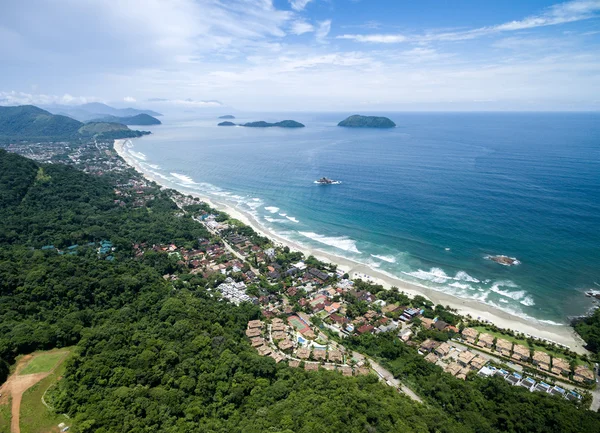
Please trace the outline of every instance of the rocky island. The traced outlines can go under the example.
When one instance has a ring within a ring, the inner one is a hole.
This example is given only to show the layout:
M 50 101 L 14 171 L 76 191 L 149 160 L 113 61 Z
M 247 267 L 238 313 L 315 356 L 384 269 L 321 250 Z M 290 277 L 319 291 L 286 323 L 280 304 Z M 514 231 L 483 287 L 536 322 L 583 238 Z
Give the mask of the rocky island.
M 250 122 L 240 125 L 247 127 L 277 127 L 292 128 L 296 128 L 305 127 L 305 125 L 296 121 L 292 120 L 284 120 L 279 122 L 271 123 L 263 121 Z
M 520 264 L 520 261 L 513 257 L 509 257 L 504 255 L 495 255 L 493 256 L 487 256 L 486 258 L 499 264 L 506 266 L 511 266 Z
M 393 128 L 397 125 L 387 117 L 353 115 L 338 123 L 338 126 L 346 127 L 365 128 Z
M 223 121 L 225 122 L 221 122 L 216 126 L 236 126 L 236 124 L 232 122 L 228 121 Z
M 219 119 L 235 119 L 235 116 L 231 115 L 222 115 L 224 116 L 220 116 Z

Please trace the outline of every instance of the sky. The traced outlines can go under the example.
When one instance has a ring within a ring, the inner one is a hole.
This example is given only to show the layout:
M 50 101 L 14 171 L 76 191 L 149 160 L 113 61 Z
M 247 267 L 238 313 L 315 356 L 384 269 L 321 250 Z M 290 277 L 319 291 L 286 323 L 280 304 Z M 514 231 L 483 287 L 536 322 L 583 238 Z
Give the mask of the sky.
M 74 104 L 97 102 L 162 110 L 321 111 L 567 111 L 600 109 L 600 0 L 545 1 L 541 0 L 418 0 L 200 0 L 23 0 L 0 2 L 0 104 Z

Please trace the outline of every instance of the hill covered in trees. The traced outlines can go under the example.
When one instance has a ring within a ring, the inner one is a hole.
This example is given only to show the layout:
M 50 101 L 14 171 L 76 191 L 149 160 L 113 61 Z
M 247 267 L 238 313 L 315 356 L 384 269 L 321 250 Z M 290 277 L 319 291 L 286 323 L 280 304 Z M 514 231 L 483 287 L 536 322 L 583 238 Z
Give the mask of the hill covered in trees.
M 248 127 L 275 127 L 292 128 L 296 128 L 305 127 L 305 125 L 296 121 L 292 120 L 285 120 L 281 121 L 272 123 L 264 121 L 249 122 L 241 125 L 243 126 Z
M 365 128 L 392 128 L 397 125 L 387 117 L 353 115 L 349 117 L 338 123 L 338 126 L 344 127 Z
M 125 125 L 160 125 L 162 122 L 154 117 L 144 113 L 133 116 L 129 116 L 121 117 L 108 115 L 91 121 L 95 122 L 104 122 L 117 123 Z
M 68 140 L 79 139 L 94 136 L 100 139 L 109 139 L 138 137 L 148 133 L 144 132 L 131 130 L 125 125 L 113 123 L 98 123 L 84 124 L 72 118 L 60 115 L 56 115 L 31 105 L 10 107 L 0 107 L 0 140 Z

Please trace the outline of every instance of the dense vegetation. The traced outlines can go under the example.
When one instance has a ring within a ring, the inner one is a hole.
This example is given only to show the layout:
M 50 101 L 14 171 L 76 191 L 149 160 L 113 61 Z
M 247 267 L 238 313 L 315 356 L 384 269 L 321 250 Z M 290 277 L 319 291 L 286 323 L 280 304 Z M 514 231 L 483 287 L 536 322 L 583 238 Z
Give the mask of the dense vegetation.
M 127 126 L 119 124 L 103 123 L 84 124 L 74 119 L 60 115 L 55 115 L 32 105 L 12 107 L 0 107 L 0 140 L 18 139 L 39 140 L 66 140 L 83 138 L 93 136 L 106 139 L 139 137 L 145 133 L 130 130 Z
M 296 121 L 292 120 L 285 120 L 277 122 L 271 123 L 263 121 L 247 122 L 249 123 L 242 124 L 242 126 L 249 127 L 277 127 L 292 128 L 305 127 L 305 125 Z
M 353 115 L 349 117 L 338 123 L 338 126 L 347 127 L 354 127 L 377 128 L 392 128 L 397 125 L 387 117 Z
M 587 348 L 598 356 L 600 353 L 600 309 L 596 309 L 592 315 L 581 320 L 575 325 L 575 329 L 587 343 Z
M 92 122 L 100 122 L 117 123 L 125 125 L 158 125 L 162 123 L 162 122 L 154 117 L 144 113 L 143 113 L 132 116 L 125 116 L 121 117 L 109 115 L 96 119 L 92 120 Z
M 225 121 L 218 123 L 217 127 L 218 126 L 236 126 L 236 124 L 230 121 Z

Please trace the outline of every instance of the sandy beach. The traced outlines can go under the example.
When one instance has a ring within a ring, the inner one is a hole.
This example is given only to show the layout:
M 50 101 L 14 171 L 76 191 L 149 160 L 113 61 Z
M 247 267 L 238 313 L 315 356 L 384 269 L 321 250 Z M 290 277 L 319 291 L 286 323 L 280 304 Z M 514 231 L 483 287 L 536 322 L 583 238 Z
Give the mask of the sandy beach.
M 556 342 L 568 346 L 572 350 L 578 353 L 588 353 L 584 346 L 584 342 L 570 326 L 549 324 L 534 319 L 529 320 L 516 316 L 475 300 L 458 298 L 426 287 L 406 282 L 371 268 L 363 264 L 319 250 L 309 249 L 273 233 L 262 226 L 249 214 L 240 210 L 225 202 L 215 200 L 206 196 L 186 190 L 180 192 L 200 198 L 214 208 L 222 211 L 252 227 L 255 231 L 281 245 L 286 245 L 295 250 L 300 251 L 307 255 L 312 255 L 323 261 L 337 264 L 338 268 L 348 273 L 354 278 L 364 278 L 365 274 L 374 282 L 383 285 L 386 289 L 394 286 L 410 295 L 423 295 L 434 303 L 454 308 L 461 314 L 488 321 L 501 328 L 508 329 Z M 115 140 L 114 147 L 116 152 L 132 167 L 147 179 L 160 185 L 170 187 L 161 179 L 153 176 L 142 169 L 135 159 L 131 158 L 125 150 L 124 146 L 128 140 Z

